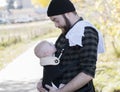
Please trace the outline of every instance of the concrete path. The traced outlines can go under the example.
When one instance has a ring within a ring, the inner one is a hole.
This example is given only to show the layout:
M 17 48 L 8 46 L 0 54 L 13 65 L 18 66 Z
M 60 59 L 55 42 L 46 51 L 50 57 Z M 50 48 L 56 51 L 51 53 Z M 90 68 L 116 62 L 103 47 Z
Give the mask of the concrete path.
M 7 67 L 0 71 L 0 92 L 38 92 L 36 88 L 36 85 L 40 78 L 42 78 L 42 69 L 44 69 L 40 66 L 39 61 L 39 60 L 34 54 L 34 50 L 33 52 L 34 47 L 36 44 L 34 46 L 29 49 L 21 55 L 17 57 L 14 61 L 7 66 Z M 46 39 L 49 41 L 54 43 L 56 39 L 57 38 L 53 38 L 49 39 Z

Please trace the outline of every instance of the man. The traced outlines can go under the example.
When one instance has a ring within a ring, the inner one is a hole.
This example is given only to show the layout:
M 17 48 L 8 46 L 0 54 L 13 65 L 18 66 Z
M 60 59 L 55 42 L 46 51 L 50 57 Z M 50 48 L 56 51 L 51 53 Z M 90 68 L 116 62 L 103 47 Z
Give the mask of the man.
M 57 85 L 61 84 L 59 83 L 66 84 L 62 87 L 60 89 L 58 85 L 58 89 L 46 84 L 46 86 L 49 90 L 49 92 L 95 92 L 94 86 L 93 83 L 93 79 L 95 75 L 96 66 L 97 56 L 98 53 L 104 52 L 104 48 L 103 43 L 102 36 L 94 26 L 88 22 L 83 20 L 82 18 L 77 15 L 74 5 L 68 0 L 52 0 L 49 5 L 48 9 L 47 14 L 50 18 L 55 24 L 55 26 L 61 29 L 62 31 L 62 32 L 57 41 L 55 45 L 57 49 L 56 53 L 56 57 L 60 57 L 59 56 L 62 50 L 62 53 L 59 66 L 62 67 L 59 69 L 66 69 L 60 76 L 53 80 L 55 85 Z M 42 86 L 41 82 L 39 82 L 37 86 L 38 90 L 41 92 L 45 92 L 45 90 Z M 64 49 L 64 51 L 63 52 L 62 49 Z M 64 68 L 67 67 L 69 68 Z

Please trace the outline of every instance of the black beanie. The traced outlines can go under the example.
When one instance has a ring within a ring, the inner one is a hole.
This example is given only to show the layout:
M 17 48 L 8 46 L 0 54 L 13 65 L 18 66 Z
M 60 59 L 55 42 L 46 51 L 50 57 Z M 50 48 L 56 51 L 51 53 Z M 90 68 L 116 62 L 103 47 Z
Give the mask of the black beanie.
M 71 2 L 70 0 L 52 0 L 49 5 L 47 12 L 47 16 L 51 16 L 63 14 L 69 12 L 75 11 L 75 7 L 74 6 Z

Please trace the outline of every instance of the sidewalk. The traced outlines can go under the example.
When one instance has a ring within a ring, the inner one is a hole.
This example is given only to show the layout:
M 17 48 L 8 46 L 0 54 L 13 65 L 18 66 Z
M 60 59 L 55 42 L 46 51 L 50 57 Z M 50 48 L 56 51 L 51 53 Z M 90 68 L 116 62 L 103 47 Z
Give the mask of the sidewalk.
M 0 71 L 0 92 L 39 92 L 36 89 L 36 85 L 40 78 L 42 78 L 42 68 L 39 63 L 39 59 L 34 55 L 34 50 L 33 52 L 34 47 L 36 44 L 34 46 L 29 49 L 21 55 L 17 57 L 14 61 L 7 66 L 7 67 Z M 49 41 L 54 43 L 56 39 L 57 38 L 53 38 L 49 39 L 46 39 Z

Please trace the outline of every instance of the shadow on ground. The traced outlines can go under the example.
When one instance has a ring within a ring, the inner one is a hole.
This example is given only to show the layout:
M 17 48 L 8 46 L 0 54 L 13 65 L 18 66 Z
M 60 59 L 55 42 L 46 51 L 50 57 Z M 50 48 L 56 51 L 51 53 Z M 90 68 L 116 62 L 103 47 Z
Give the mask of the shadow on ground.
M 38 92 L 36 88 L 36 85 L 37 81 L 28 81 L 30 82 L 24 81 L 15 81 L 7 80 L 9 81 L 5 81 L 1 83 L 0 84 L 0 92 Z

